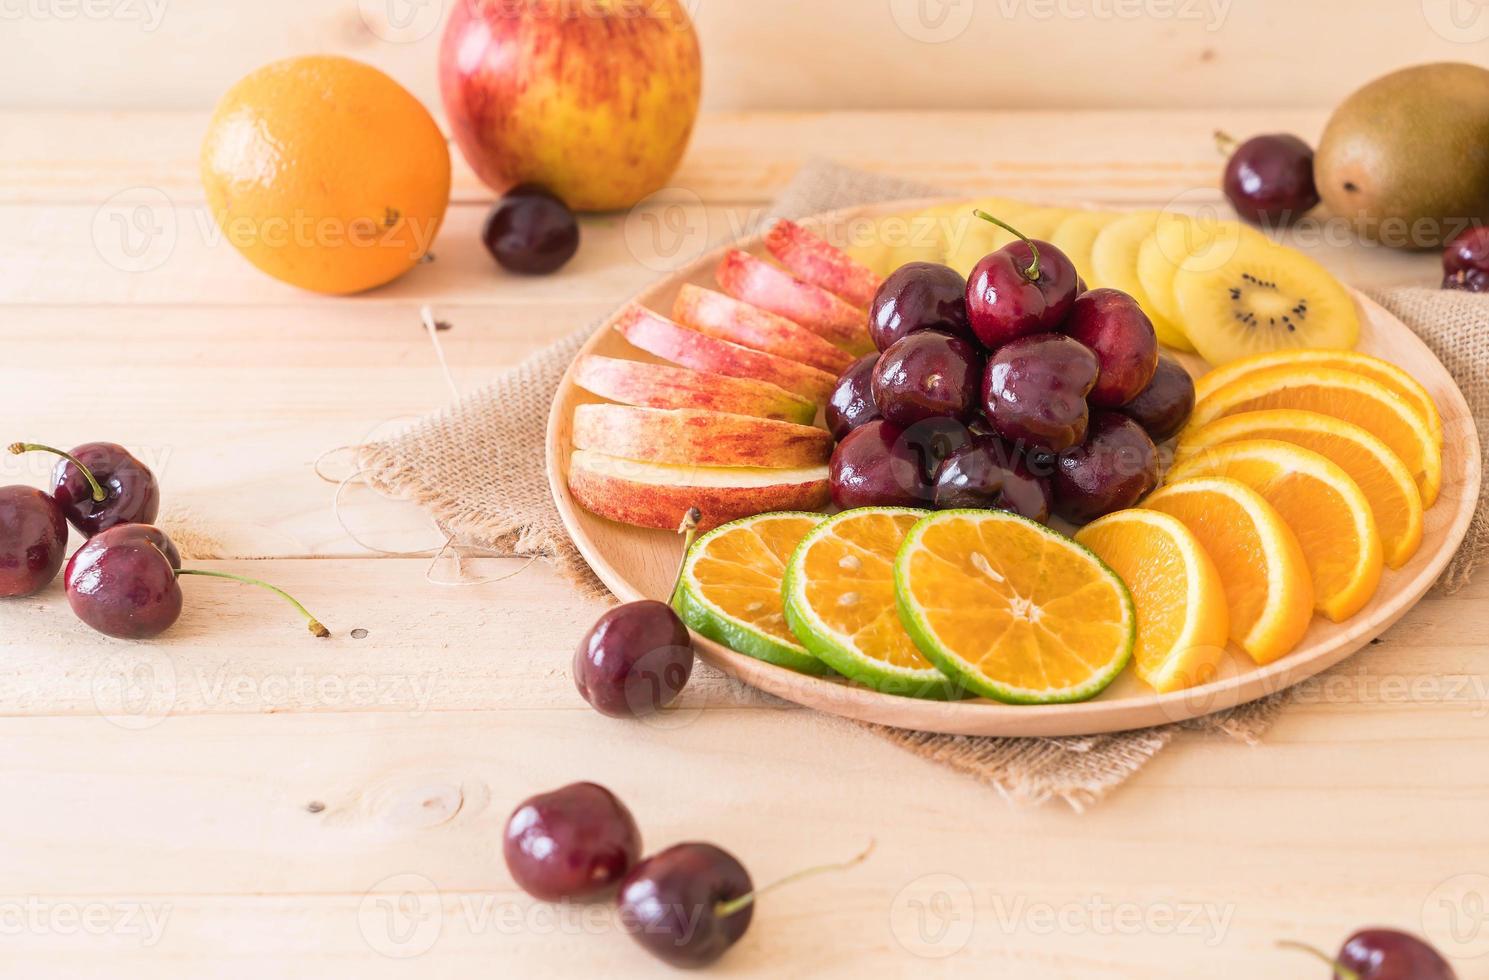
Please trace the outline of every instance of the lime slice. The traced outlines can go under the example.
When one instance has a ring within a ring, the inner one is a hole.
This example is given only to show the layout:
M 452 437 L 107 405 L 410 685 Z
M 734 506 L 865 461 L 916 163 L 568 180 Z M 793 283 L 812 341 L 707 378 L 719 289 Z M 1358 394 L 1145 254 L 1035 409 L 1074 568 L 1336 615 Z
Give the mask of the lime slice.
M 686 624 L 700 634 L 757 659 L 806 673 L 825 674 L 829 669 L 795 639 L 785 622 L 781 587 L 787 561 L 804 536 L 825 518 L 821 514 L 798 512 L 777 512 L 753 516 L 722 525 L 697 539 L 686 556 L 672 604 Z
M 802 540 L 787 566 L 784 589 L 786 623 L 808 650 L 839 673 L 883 693 L 942 700 L 963 696 L 964 692 L 922 655 L 898 618 L 892 565 L 906 534 L 928 512 L 909 508 L 869 507 L 844 512 L 822 522 Z
M 1001 511 L 951 510 L 930 515 L 911 528 L 895 562 L 896 593 L 902 622 L 928 660 L 972 691 L 1005 702 L 1030 704 L 1081 701 L 1099 694 L 1129 662 L 1134 647 L 1136 617 L 1132 600 L 1120 578 L 1088 549 L 1033 521 Z

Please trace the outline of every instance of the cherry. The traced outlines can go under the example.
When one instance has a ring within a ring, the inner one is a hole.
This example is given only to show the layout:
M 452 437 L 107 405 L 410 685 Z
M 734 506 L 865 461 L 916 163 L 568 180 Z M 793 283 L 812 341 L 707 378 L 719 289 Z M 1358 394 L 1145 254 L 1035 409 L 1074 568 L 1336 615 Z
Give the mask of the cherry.
M 1444 276 L 1441 288 L 1481 292 L 1489 291 L 1489 227 L 1473 226 L 1455 236 L 1446 246 L 1443 256 Z
M 17 455 L 33 451 L 47 452 L 62 457 L 54 470 L 52 495 L 70 523 L 88 538 L 121 524 L 151 524 L 158 515 L 160 500 L 159 485 L 152 471 L 120 445 L 100 442 L 85 444 L 67 452 L 40 444 L 16 443 L 9 447 L 10 452 Z
M 870 422 L 850 432 L 835 448 L 828 468 L 833 504 L 844 510 L 864 506 L 927 507 L 934 498 L 930 480 L 941 460 L 954 449 L 955 434 L 936 424 L 947 420 L 928 420 L 907 431 L 883 419 Z M 952 422 L 965 435 L 967 429 L 959 423 Z
M 1456 980 L 1456 973 L 1446 959 L 1431 946 L 1416 936 L 1392 929 L 1372 928 L 1356 932 L 1345 941 L 1336 958 L 1331 960 L 1325 953 L 1301 943 L 1283 942 L 1279 946 L 1307 952 L 1331 966 L 1331 980 Z
M 1048 523 L 1052 501 L 1052 491 L 1048 480 L 1036 476 L 1010 445 L 995 435 L 975 435 L 971 442 L 955 450 L 943 461 L 936 474 L 933 500 L 937 509 L 966 508 L 1007 510 L 1042 523 Z
M 292 604 L 308 620 L 311 633 L 321 638 L 330 634 L 300 603 L 278 588 L 258 580 L 209 570 L 182 569 L 178 550 L 162 530 L 146 524 L 122 524 L 96 534 L 73 555 L 64 574 L 69 605 L 81 621 L 103 634 L 124 639 L 148 639 L 162 634 L 177 621 L 184 603 L 178 579 L 185 574 L 227 579 L 268 589 Z
M 680 694 L 690 678 L 695 658 L 690 632 L 675 611 L 665 603 L 654 600 L 642 600 L 615 607 L 603 614 L 581 641 L 573 659 L 574 682 L 581 696 L 600 713 L 613 717 L 640 717 L 653 714 L 667 706 Z
M 1133 297 L 1117 289 L 1099 288 L 1081 294 L 1075 299 L 1062 331 L 1089 348 L 1097 357 L 1100 366 L 1097 382 L 1087 397 L 1091 406 L 1116 407 L 1129 402 L 1145 389 L 1152 380 L 1159 357 L 1158 343 L 1152 322 Z
M 885 420 L 902 427 L 933 418 L 969 419 L 976 411 L 978 390 L 983 368 L 982 356 L 972 343 L 940 331 L 923 330 L 909 335 L 891 345 L 879 358 L 872 377 L 872 398 Z
M 966 297 L 967 312 L 971 327 L 978 340 L 990 351 L 995 351 L 1004 344 L 1024 336 L 1058 330 L 1068 314 L 1077 295 L 1078 277 L 1073 264 L 1061 250 L 1046 242 L 1029 239 L 997 218 L 979 210 L 974 214 L 1018 236 L 1020 240 L 1009 244 L 984 257 L 974 268 L 968 281 Z
M 1300 217 L 1319 203 L 1320 198 L 1315 185 L 1313 168 L 1314 152 L 1302 139 L 1289 134 L 1271 134 L 1254 137 L 1236 146 L 1234 139 L 1218 131 L 1215 138 L 1223 151 L 1234 146 L 1224 171 L 1222 189 L 1241 218 L 1257 225 L 1284 224 Z
M 1161 356 L 1151 381 L 1136 398 L 1120 407 L 1119 411 L 1132 418 L 1145 429 L 1153 442 L 1162 442 L 1176 434 L 1187 424 L 1195 406 L 1196 392 L 1193 379 L 1185 368 L 1173 359 Z
M 39 591 L 55 578 L 63 563 L 68 534 L 67 522 L 53 497 L 34 488 L 22 486 L 0 487 L 0 598 L 29 596 Z
M 1127 416 L 1114 411 L 1098 411 L 1091 420 L 1088 434 L 1081 444 L 1059 455 L 1052 481 L 1056 514 L 1073 524 L 1083 524 L 1112 512 L 1132 507 L 1156 486 L 1158 467 L 1156 447 L 1141 427 Z
M 488 214 L 482 234 L 485 247 L 502 267 L 516 273 L 540 275 L 555 272 L 572 258 L 579 246 L 579 226 L 574 214 L 565 203 L 545 187 L 535 184 L 523 184 L 510 189 Z
M 1080 443 L 1085 437 L 1089 414 L 1086 398 L 1099 377 L 1099 360 L 1089 348 L 1066 335 L 1049 333 L 1029 336 L 1010 342 L 998 350 L 988 362 L 982 390 L 984 409 L 991 424 L 1005 439 L 1032 449 L 1058 453 Z
M 871 353 L 859 359 L 842 374 L 829 396 L 825 412 L 827 425 L 835 439 L 841 440 L 852 430 L 870 421 L 882 417 L 874 400 L 872 390 L 872 379 L 879 357 L 878 353 Z
M 912 333 L 923 330 L 938 330 L 970 341 L 974 339 L 968 320 L 966 305 L 967 282 L 960 274 L 948 266 L 925 262 L 913 262 L 902 266 L 890 274 L 880 286 L 869 308 L 869 329 L 875 345 L 881 352 Z
M 632 867 L 641 855 L 641 834 L 629 810 L 612 792 L 592 782 L 579 782 L 524 800 L 509 817 L 504 833 L 503 852 L 508 870 L 519 887 L 536 898 L 554 901 L 588 898 L 609 891 Z

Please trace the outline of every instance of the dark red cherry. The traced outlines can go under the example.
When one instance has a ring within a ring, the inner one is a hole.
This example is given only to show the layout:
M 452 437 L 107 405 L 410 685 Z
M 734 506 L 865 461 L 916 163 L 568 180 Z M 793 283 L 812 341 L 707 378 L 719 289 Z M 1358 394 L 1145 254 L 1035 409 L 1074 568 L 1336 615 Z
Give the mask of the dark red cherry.
M 22 486 L 0 486 L 0 598 L 29 596 L 41 590 L 55 578 L 64 561 L 68 532 L 67 523 L 60 508 L 51 496 L 34 488 Z
M 1335 959 L 1308 945 L 1288 942 L 1279 945 L 1310 953 L 1331 967 L 1330 980 L 1347 975 L 1356 980 L 1456 980 L 1457 976 L 1451 965 L 1437 950 L 1416 936 L 1392 929 L 1371 928 L 1356 932 L 1346 940 Z
M 943 461 L 936 474 L 934 504 L 939 509 L 966 508 L 1007 510 L 1042 523 L 1047 523 L 1052 505 L 1052 491 L 1048 480 L 1035 475 L 1014 448 L 995 435 L 980 435 L 954 451 Z
M 1152 380 L 1136 398 L 1120 407 L 1119 411 L 1133 419 L 1144 428 L 1155 443 L 1165 441 L 1179 432 L 1187 423 L 1195 407 L 1196 393 L 1194 381 L 1186 369 L 1176 361 L 1167 357 L 1160 357 Z
M 972 343 L 946 333 L 927 330 L 908 335 L 894 344 L 880 356 L 873 373 L 872 388 L 873 399 L 884 419 L 901 428 L 932 418 L 969 419 L 976 412 L 983 365 L 982 355 Z
M 696 659 L 690 632 L 674 610 L 660 601 L 643 600 L 620 605 L 604 613 L 580 642 L 573 659 L 573 679 L 580 694 L 595 710 L 612 717 L 639 717 L 653 714 L 673 702 L 687 684 Z
M 1288 134 L 1268 134 L 1248 139 L 1234 148 L 1225 168 L 1222 184 L 1225 193 L 1240 217 L 1254 224 L 1276 227 L 1300 218 L 1320 202 L 1314 179 L 1314 150 L 1298 137 Z M 1216 133 L 1223 147 L 1235 142 L 1223 133 Z
M 1139 425 L 1126 416 L 1114 411 L 1098 411 L 1093 415 L 1087 436 L 1082 444 L 1059 454 L 1052 482 L 1056 514 L 1073 524 L 1083 524 L 1112 512 L 1132 507 L 1157 485 L 1158 453 L 1152 441 Z
M 882 417 L 874 400 L 872 390 L 872 378 L 879 354 L 874 353 L 863 356 L 842 374 L 829 396 L 825 412 L 827 425 L 835 439 L 841 440 L 852 430 L 870 421 Z
M 972 330 L 984 347 L 991 351 L 1021 337 L 1058 330 L 1069 313 L 1076 296 L 1079 278 L 1072 263 L 1062 251 L 1047 242 L 1027 239 L 1018 240 L 984 257 L 973 269 L 967 284 L 967 313 Z M 977 215 L 1017 234 L 1011 227 L 979 210 Z
M 120 445 L 99 441 L 79 446 L 68 452 L 37 444 L 17 443 L 10 447 L 11 453 L 42 451 L 63 457 L 54 469 L 52 495 L 70 523 L 88 537 L 122 524 L 151 524 L 159 514 L 160 487 L 152 471 Z
M 534 897 L 548 901 L 586 899 L 607 893 L 629 872 L 641 855 L 642 838 L 630 811 L 610 791 L 592 782 L 578 782 L 525 800 L 514 810 L 506 825 L 503 843 L 504 860 L 516 884 Z
M 938 418 L 925 420 L 903 429 L 885 420 L 875 420 L 853 431 L 836 447 L 829 465 L 829 477 L 833 503 L 841 509 L 869 506 L 929 507 L 934 499 L 932 480 L 943 459 L 972 438 L 968 426 L 956 420 Z
M 1442 285 L 1444 289 L 1455 289 L 1477 292 L 1489 291 L 1489 227 L 1475 226 L 1467 229 L 1456 236 L 1446 246 L 1443 256 L 1444 277 Z
M 673 967 L 703 968 L 720 959 L 747 931 L 753 915 L 753 884 L 747 871 L 733 855 L 712 844 L 691 842 L 674 845 L 638 863 L 622 881 L 618 897 L 620 923 L 642 947 Z
M 1158 362 L 1159 352 L 1158 343 L 1152 322 L 1134 299 L 1124 292 L 1107 287 L 1084 292 L 1076 298 L 1062 331 L 1092 350 L 1099 362 L 1099 378 L 1087 397 L 1090 405 L 1098 407 L 1117 407 L 1130 401 L 1146 388 L 1152 379 Z
M 577 251 L 579 244 L 579 226 L 574 214 L 565 203 L 545 187 L 534 184 L 523 184 L 510 189 L 490 212 L 483 228 L 482 237 L 487 250 L 502 267 L 513 272 L 538 275 L 552 273 L 568 262 Z
M 992 426 L 1006 439 L 1029 450 L 1043 450 L 1057 453 L 1081 442 L 1086 433 L 1089 411 L 1086 398 L 1099 376 L 1099 362 L 1093 351 L 1066 335 L 1049 333 L 1020 338 L 1001 347 L 988 361 L 982 392 L 984 409 Z
M 888 276 L 878 290 L 869 308 L 869 329 L 876 347 L 882 352 L 910 334 L 924 330 L 935 330 L 955 335 L 969 341 L 973 339 L 966 311 L 966 280 L 951 267 L 934 263 L 914 262 L 902 266 Z

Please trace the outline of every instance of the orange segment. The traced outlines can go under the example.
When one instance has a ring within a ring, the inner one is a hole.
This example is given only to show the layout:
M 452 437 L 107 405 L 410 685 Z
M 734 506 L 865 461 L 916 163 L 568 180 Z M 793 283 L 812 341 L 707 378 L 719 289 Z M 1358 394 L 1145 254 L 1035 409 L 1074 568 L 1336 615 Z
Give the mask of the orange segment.
M 1189 427 L 1198 428 L 1225 416 L 1267 409 L 1289 409 L 1318 412 L 1355 424 L 1377 436 L 1407 467 L 1418 484 L 1424 507 L 1430 507 L 1437 497 L 1442 478 L 1442 454 L 1438 440 L 1413 406 L 1402 396 L 1376 380 L 1351 371 L 1322 367 L 1295 368 L 1275 367 L 1248 373 L 1221 387 L 1206 386 L 1208 394 L 1198 399 Z
M 1352 478 L 1367 498 L 1382 542 L 1385 563 L 1392 568 L 1401 568 L 1419 548 L 1423 533 L 1423 508 L 1418 487 L 1403 463 L 1384 443 L 1360 427 L 1320 413 L 1294 410 L 1268 410 L 1229 416 L 1184 434 L 1175 453 L 1180 460 L 1220 444 L 1252 439 L 1265 439 L 1286 442 L 1317 453 L 1335 463 Z
M 1131 509 L 1113 513 L 1088 525 L 1076 534 L 1076 541 L 1090 548 L 1123 579 L 1132 595 L 1137 617 L 1137 637 L 1133 653 L 1137 676 L 1161 693 L 1203 684 L 1214 676 L 1224 655 L 1229 633 L 1229 614 L 1220 574 L 1202 545 L 1183 523 L 1170 515 L 1146 509 Z
M 1259 664 L 1271 663 L 1292 650 L 1307 630 L 1314 605 L 1312 583 L 1299 542 L 1277 511 L 1259 494 L 1237 480 L 1207 477 L 1176 483 L 1156 491 L 1145 500 L 1143 506 L 1178 518 L 1196 537 L 1217 568 L 1226 594 L 1231 638 Z
M 1367 498 L 1351 478 L 1339 467 L 1318 453 L 1283 442 L 1268 440 L 1250 440 L 1219 445 L 1191 456 L 1168 475 L 1174 483 L 1206 475 L 1233 478 L 1259 492 L 1277 511 L 1295 535 L 1305 557 L 1313 583 L 1315 608 L 1337 623 L 1357 613 L 1375 593 L 1380 581 L 1383 565 L 1382 548 Z

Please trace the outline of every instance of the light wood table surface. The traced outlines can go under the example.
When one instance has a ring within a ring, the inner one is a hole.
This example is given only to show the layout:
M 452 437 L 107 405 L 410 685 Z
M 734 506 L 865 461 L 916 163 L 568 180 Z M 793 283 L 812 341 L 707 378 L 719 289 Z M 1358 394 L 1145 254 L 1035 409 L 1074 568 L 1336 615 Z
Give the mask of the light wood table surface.
M 312 472 L 321 453 L 391 431 L 450 397 L 417 313 L 426 301 L 454 327 L 440 337 L 461 390 L 613 306 L 705 240 L 744 230 L 805 159 L 821 156 L 968 191 L 1129 206 L 1218 202 L 1212 130 L 1317 132 L 1322 113 L 1213 111 L 1040 114 L 743 114 L 707 116 L 666 200 L 640 215 L 586 218 L 582 252 L 560 276 L 524 281 L 498 274 L 476 240 L 489 195 L 458 163 L 455 200 L 432 262 L 377 293 L 345 300 L 310 296 L 262 277 L 215 235 L 194 174 L 202 113 L 0 113 L 0 440 L 121 441 L 158 469 L 170 522 L 202 565 L 265 577 L 298 594 L 337 634 L 316 643 L 270 595 L 201 580 L 185 583 L 189 608 L 176 628 L 154 644 L 122 644 L 91 633 L 69 615 L 59 581 L 37 598 L 0 605 L 0 868 L 0 975 L 20 977 L 437 977 L 651 975 L 655 964 L 599 911 L 555 913 L 514 889 L 499 855 L 502 823 L 520 798 L 579 778 L 603 782 L 630 804 L 652 849 L 685 839 L 711 840 L 738 854 L 760 882 L 879 843 L 866 865 L 770 895 L 720 973 L 757 976 L 1321 977 L 1323 967 L 1272 946 L 1285 937 L 1333 948 L 1355 926 L 1386 923 L 1448 939 L 1445 917 L 1458 912 L 1460 953 L 1489 953 L 1489 858 L 1488 679 L 1489 577 L 1453 597 L 1433 596 L 1327 683 L 1308 688 L 1259 747 L 1185 736 L 1094 811 L 1012 809 L 994 792 L 852 728 L 737 687 L 701 668 L 680 709 L 656 724 L 626 724 L 597 716 L 574 693 L 567 665 L 577 639 L 601 610 L 539 564 L 498 583 L 454 588 L 426 582 L 427 558 L 375 555 L 357 544 L 332 514 L 333 487 Z M 350 486 L 341 515 L 361 539 L 388 551 L 418 550 L 441 540 L 415 510 Z M 1432 280 L 1436 260 L 1335 243 L 1316 251 L 1353 285 Z M 0 482 L 43 483 L 47 466 L 6 457 Z M 468 563 L 471 577 L 502 575 L 521 563 L 492 559 Z M 1463 978 L 1489 976 L 1489 956 L 1459 961 Z M 331 455 L 324 468 L 345 476 L 345 455 Z

